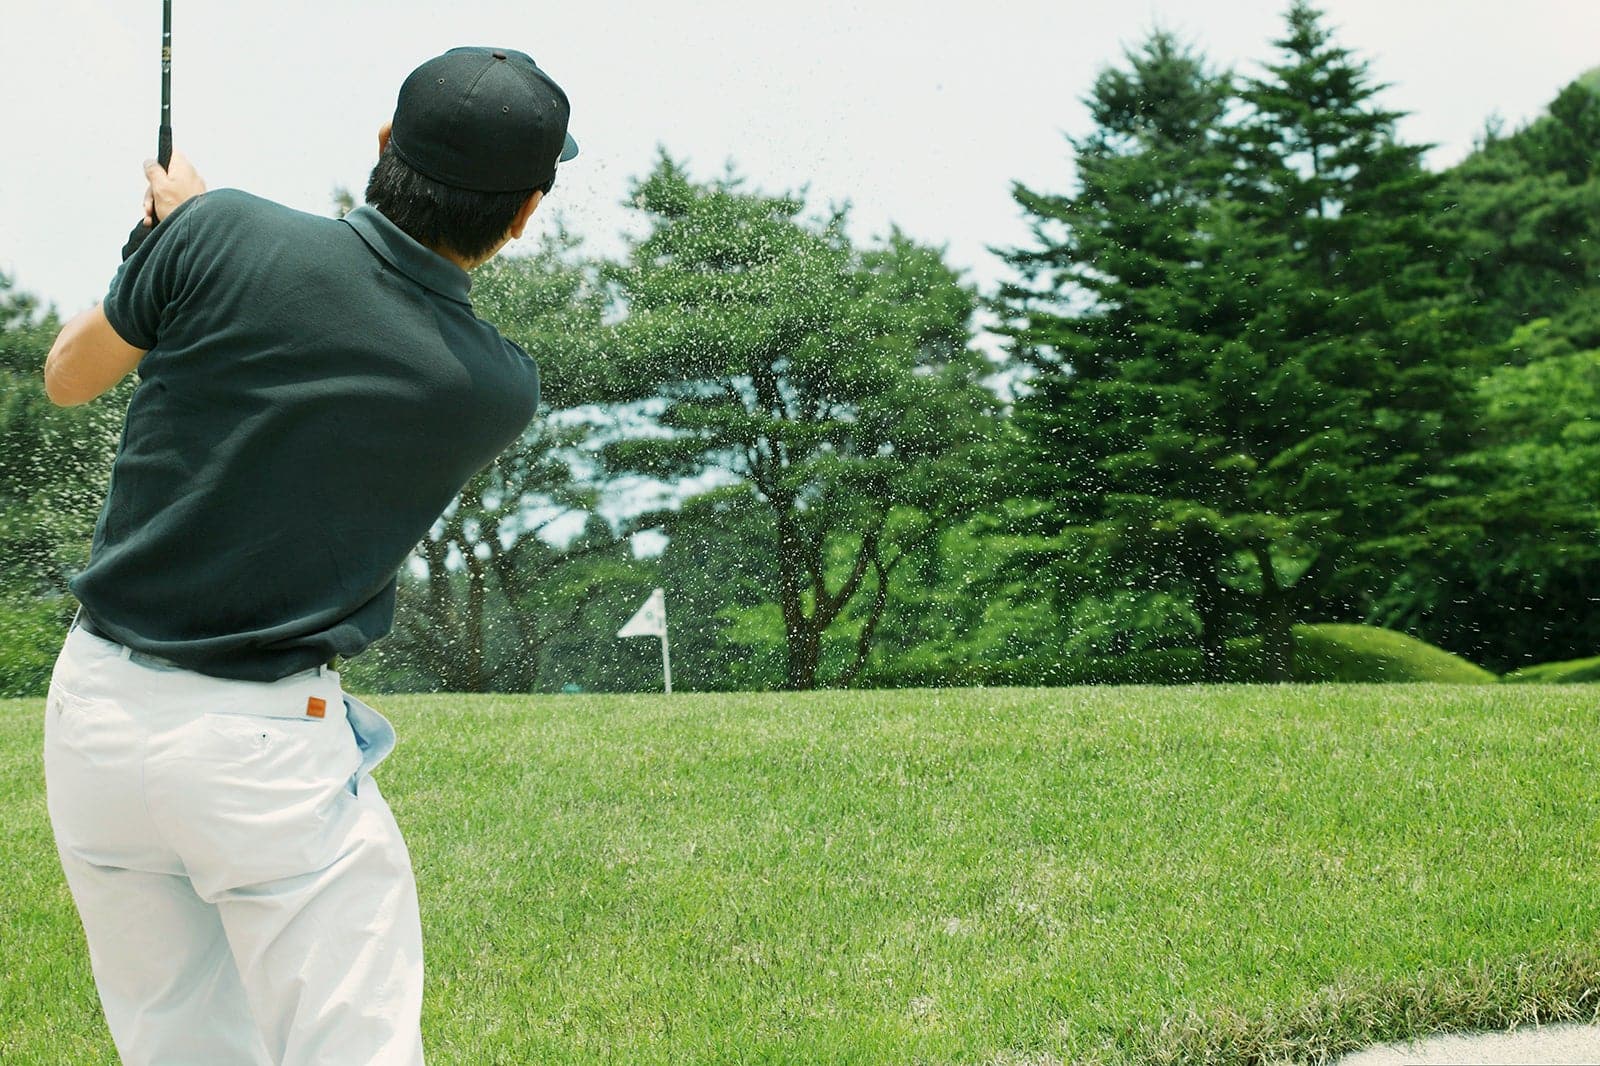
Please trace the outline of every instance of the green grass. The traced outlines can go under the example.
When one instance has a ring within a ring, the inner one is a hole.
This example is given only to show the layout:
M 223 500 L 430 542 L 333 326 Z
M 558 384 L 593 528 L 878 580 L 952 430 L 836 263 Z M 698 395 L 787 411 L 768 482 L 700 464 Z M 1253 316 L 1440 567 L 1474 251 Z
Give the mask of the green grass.
M 1600 982 L 1600 804 L 1595 793 L 1600 704 L 1581 686 L 1428 685 L 1141 687 L 607 697 L 393 697 L 379 701 L 397 723 L 402 743 L 379 777 L 410 843 L 421 892 L 429 963 L 424 1030 L 432 1063 L 973 1063 L 1319 1060 L 1370 1040 L 1536 1019 L 1596 1017 Z M 95 1001 L 80 933 L 51 846 L 40 781 L 40 701 L 0 703 L 0 1062 L 114 1063 Z
M 1501 681 L 1509 683 L 1545 683 L 1560 684 L 1600 682 L 1600 656 L 1591 658 L 1538 664 L 1519 669 L 1503 676 Z
M 1497 675 L 1454 654 L 1403 633 L 1382 628 L 1347 624 L 1296 625 L 1295 680 L 1306 682 L 1431 682 L 1453 684 L 1493 684 Z

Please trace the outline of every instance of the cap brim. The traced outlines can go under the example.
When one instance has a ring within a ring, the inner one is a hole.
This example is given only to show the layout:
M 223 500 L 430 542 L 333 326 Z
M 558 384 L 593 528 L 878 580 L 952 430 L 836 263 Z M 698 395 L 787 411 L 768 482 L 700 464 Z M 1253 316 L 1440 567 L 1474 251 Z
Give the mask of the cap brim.
M 579 149 L 577 142 L 570 134 L 566 134 L 563 148 L 558 158 L 558 162 L 565 162 L 570 160 L 578 155 Z

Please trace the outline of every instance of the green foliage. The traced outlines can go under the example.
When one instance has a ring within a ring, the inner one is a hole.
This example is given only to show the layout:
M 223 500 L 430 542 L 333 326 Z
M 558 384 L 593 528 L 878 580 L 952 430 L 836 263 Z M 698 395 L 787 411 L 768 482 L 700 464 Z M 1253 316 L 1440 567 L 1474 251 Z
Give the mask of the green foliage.
M 1600 153 L 1600 96 L 1591 74 L 1564 88 L 1544 115 L 1509 136 L 1491 129 L 1478 149 L 1444 176 L 1451 209 L 1439 219 L 1458 251 L 1455 272 L 1484 314 L 1479 332 L 1490 366 L 1478 384 L 1471 447 L 1452 465 L 1469 490 L 1426 510 L 1428 537 L 1406 552 L 1394 582 L 1370 615 L 1383 624 L 1411 631 L 1501 671 L 1552 657 L 1585 656 L 1600 644 L 1600 622 L 1592 592 L 1600 575 L 1600 483 L 1595 478 L 1596 351 L 1600 349 L 1600 174 L 1593 162 Z
M 665 589 L 676 691 L 714 691 L 736 689 L 774 689 L 782 687 L 785 675 L 783 622 L 777 617 L 763 624 L 763 608 L 776 581 L 776 562 L 769 513 L 748 486 L 733 484 L 695 494 L 676 509 L 660 516 L 660 530 L 668 535 L 667 547 L 657 561 L 658 584 Z M 640 657 L 656 654 L 647 640 L 627 641 Z
M 1562 662 L 1541 663 L 1524 667 L 1503 676 L 1501 682 L 1516 683 L 1566 684 L 1572 683 L 1600 682 L 1600 656 Z
M 614 389 L 607 376 L 611 366 L 602 348 L 605 335 L 600 325 L 607 312 L 606 294 L 598 276 L 600 264 L 582 255 L 581 241 L 563 228 L 545 235 L 532 253 L 498 256 L 473 272 L 471 296 L 475 312 L 527 351 L 540 367 L 541 406 L 556 413 L 603 401 Z
M 67 593 L 67 582 L 85 565 L 131 385 L 127 383 L 92 404 L 70 409 L 57 408 L 43 392 L 43 362 L 60 324 L 53 311 L 44 311 L 30 295 L 16 291 L 10 279 L 0 274 L 0 695 L 42 694 L 75 605 Z
M 62 597 L 36 597 L 14 592 L 0 593 L 0 689 L 0 698 L 42 695 L 46 690 L 75 606 L 75 601 Z
M 1437 180 L 1420 167 L 1421 147 L 1400 145 L 1392 130 L 1398 115 L 1375 106 L 1365 65 L 1334 44 L 1315 9 L 1300 1 L 1290 7 L 1278 62 L 1237 90 L 1161 32 L 1128 57 L 1128 71 L 1102 74 L 1090 105 L 1102 128 L 1074 142 L 1080 186 L 1073 196 L 1046 196 L 1019 187 L 1016 198 L 1034 218 L 1039 247 L 1010 254 L 1032 283 L 1003 293 L 1019 355 L 1040 371 L 1017 411 L 1019 488 L 1051 506 L 1017 533 L 1042 537 L 1034 557 L 1064 586 L 1109 602 L 1131 593 L 1184 609 L 1163 619 L 1184 619 L 1205 659 L 1204 676 L 1227 677 L 1226 640 L 1254 630 L 1267 678 L 1288 679 L 1297 618 L 1362 616 L 1395 579 L 1404 551 L 1425 539 L 1422 509 L 1463 490 L 1448 461 L 1463 450 L 1472 428 L 1467 312 L 1441 266 L 1440 239 L 1424 221 L 1438 208 Z
M 1063 627 L 1048 595 L 1025 575 L 1017 575 L 1007 565 L 1013 545 L 992 533 L 997 517 L 1017 507 L 1013 504 L 953 525 L 908 562 L 909 572 L 893 586 L 877 644 L 861 678 L 867 687 L 916 687 L 1007 684 L 1058 676 Z
M 588 537 L 564 547 L 565 562 L 539 585 L 540 609 L 566 621 L 544 645 L 539 671 L 541 691 L 560 691 L 569 684 L 585 692 L 650 692 L 662 689 L 662 666 L 658 640 L 642 638 L 617 639 L 616 632 L 660 583 L 658 560 L 634 558 L 629 541 L 616 538 L 600 519 L 592 519 Z M 674 646 L 674 691 L 681 690 L 679 655 Z M 675 623 L 686 620 L 674 603 Z
M 1481 339 L 1495 343 L 1529 320 L 1557 316 L 1575 300 L 1593 293 L 1600 270 L 1600 169 L 1594 161 L 1600 157 L 1600 89 L 1580 79 L 1565 87 L 1542 116 L 1512 135 L 1489 134 L 1477 149 L 1444 176 L 1449 210 L 1438 217 L 1440 228 L 1458 250 L 1456 273 L 1463 277 L 1467 293 L 1483 311 Z M 1589 337 L 1580 347 L 1600 345 L 1600 337 Z
M 1486 375 L 1477 386 L 1480 411 L 1477 448 L 1456 461 L 1456 469 L 1477 491 L 1428 510 L 1426 549 L 1409 554 L 1402 577 L 1379 603 L 1377 614 L 1386 625 L 1402 627 L 1502 671 L 1553 656 L 1580 656 L 1600 646 L 1600 612 L 1595 611 L 1594 590 L 1600 571 L 1600 428 L 1600 350 L 1546 356 L 1530 363 L 1505 365 Z M 1520 330 L 1518 343 L 1535 349 L 1549 324 L 1543 321 Z
M 128 383 L 92 404 L 70 409 L 57 408 L 45 395 L 42 374 L 44 359 L 60 326 L 53 312 L 43 312 L 30 296 L 15 291 L 10 280 L 0 274 L 0 587 L 18 595 L 62 595 L 68 579 L 87 561 L 90 536 L 100 508 L 124 410 L 132 389 Z
M 969 347 L 974 297 L 936 250 L 922 247 L 896 232 L 879 246 L 857 250 L 845 235 L 843 214 L 808 220 L 801 199 L 747 192 L 735 178 L 698 184 L 666 156 L 635 188 L 634 203 L 649 217 L 650 229 L 611 274 L 627 310 L 615 329 L 614 378 L 635 420 L 601 449 L 608 471 L 671 481 L 702 477 L 743 519 L 762 515 L 764 550 L 776 567 L 757 576 L 762 598 L 715 612 L 727 638 L 751 651 L 742 669 L 768 678 L 772 607 L 782 626 L 785 687 L 851 683 L 869 656 L 895 569 L 952 521 L 972 512 L 993 492 L 992 464 L 983 457 L 996 402 L 979 384 L 988 367 Z M 869 604 L 855 650 L 836 665 L 826 661 L 834 629 L 858 599 Z M 656 514 L 643 522 L 684 529 L 690 517 Z

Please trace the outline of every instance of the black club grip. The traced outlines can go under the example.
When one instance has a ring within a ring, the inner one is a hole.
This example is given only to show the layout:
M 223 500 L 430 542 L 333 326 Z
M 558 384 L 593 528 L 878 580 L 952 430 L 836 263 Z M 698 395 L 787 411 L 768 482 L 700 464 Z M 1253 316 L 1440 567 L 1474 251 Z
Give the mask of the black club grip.
M 133 255 L 154 230 L 154 226 L 146 226 L 142 220 L 135 225 L 122 249 L 121 257 L 124 262 Z
M 146 226 L 141 219 L 133 228 L 121 252 L 121 257 L 124 262 L 133 255 L 154 230 L 155 226 Z M 169 167 L 172 150 L 172 131 L 170 126 L 163 124 L 158 129 L 158 163 L 164 170 Z

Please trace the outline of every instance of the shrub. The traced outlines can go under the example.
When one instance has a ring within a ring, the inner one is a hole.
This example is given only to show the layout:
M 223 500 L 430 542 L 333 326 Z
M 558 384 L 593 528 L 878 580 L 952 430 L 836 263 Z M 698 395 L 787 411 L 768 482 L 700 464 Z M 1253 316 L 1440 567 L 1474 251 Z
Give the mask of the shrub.
M 1509 683 L 1539 683 L 1554 684 L 1577 683 L 1600 683 L 1600 656 L 1590 658 L 1538 664 L 1524 667 L 1503 676 L 1501 681 Z
M 5 635 L 0 642 L 0 697 L 24 697 L 43 696 L 47 690 L 51 674 L 75 606 L 74 601 L 66 598 L 38 598 L 10 595 L 0 597 L 0 633 Z
M 1477 684 L 1496 682 L 1496 675 L 1462 658 L 1408 635 L 1383 628 L 1348 624 L 1295 625 L 1294 682 L 1431 682 Z M 1228 642 L 1229 680 L 1259 680 L 1259 637 Z

